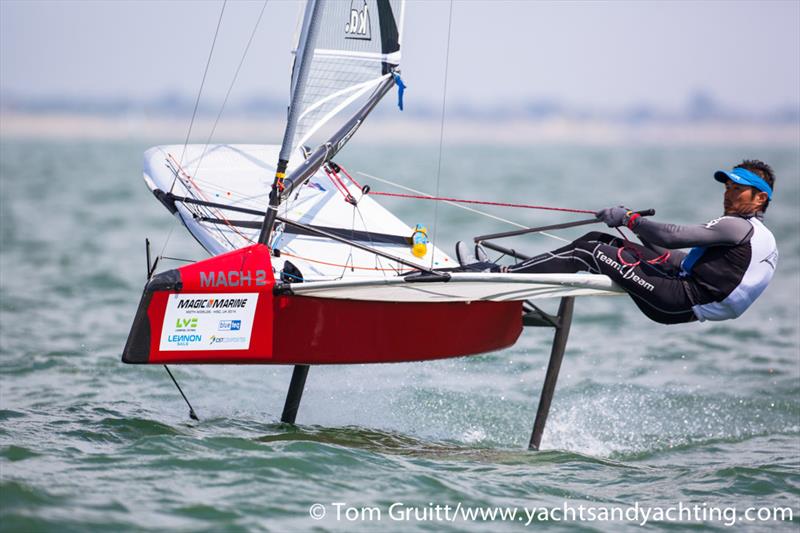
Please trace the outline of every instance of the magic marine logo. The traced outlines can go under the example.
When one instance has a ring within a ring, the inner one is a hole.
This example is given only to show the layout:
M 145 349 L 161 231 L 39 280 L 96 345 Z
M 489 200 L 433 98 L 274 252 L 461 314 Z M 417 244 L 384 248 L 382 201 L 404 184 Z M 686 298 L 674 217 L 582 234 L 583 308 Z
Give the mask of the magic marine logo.
M 345 25 L 345 39 L 354 39 L 371 40 L 371 28 L 370 15 L 366 0 L 351 0 L 350 19 Z
M 187 299 L 179 301 L 177 305 L 177 309 L 232 309 L 245 308 L 248 300 L 247 298 L 195 298 L 193 299 Z

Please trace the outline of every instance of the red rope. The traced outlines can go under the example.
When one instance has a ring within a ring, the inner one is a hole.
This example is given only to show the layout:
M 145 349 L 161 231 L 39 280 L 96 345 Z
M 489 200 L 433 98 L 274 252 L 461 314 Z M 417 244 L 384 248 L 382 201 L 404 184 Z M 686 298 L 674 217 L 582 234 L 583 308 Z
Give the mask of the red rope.
M 576 213 L 595 214 L 595 211 L 578 209 L 565 208 L 535 205 L 485 201 L 459 199 L 447 197 L 439 197 L 422 195 L 369 191 L 368 194 L 373 195 L 403 198 L 414 199 L 442 201 L 446 201 L 458 203 L 484 205 L 504 207 L 534 209 Z M 350 181 L 363 190 L 363 187 L 340 165 L 338 165 Z
M 554 207 L 546 206 L 487 201 L 469 200 L 446 197 L 440 197 L 417 195 L 412 195 L 399 193 L 377 192 L 370 191 L 369 194 L 374 195 L 427 200 L 444 201 L 459 203 L 485 205 L 505 207 L 545 210 L 565 212 L 578 213 L 595 214 L 595 211 L 578 209 Z
M 340 165 L 337 165 L 338 169 L 342 171 L 349 180 L 358 187 L 358 188 L 363 190 L 363 187 L 347 172 L 345 168 Z
M 625 241 L 622 246 L 619 247 L 617 251 L 617 256 L 620 262 L 621 263 L 626 266 L 636 267 L 641 263 L 642 259 L 641 255 L 637 249 L 631 245 L 633 244 L 619 227 L 615 228 Z M 652 265 L 663 264 L 667 262 L 671 254 L 670 250 L 666 250 L 662 255 L 650 260 L 646 260 L 646 263 Z M 625 260 L 622 255 L 623 251 L 629 251 L 639 259 L 635 263 L 630 263 Z
M 346 186 L 336 172 L 332 172 L 328 170 L 327 166 L 323 166 L 323 169 L 327 176 L 338 192 L 340 192 L 345 199 L 346 200 L 349 195 L 349 193 Z

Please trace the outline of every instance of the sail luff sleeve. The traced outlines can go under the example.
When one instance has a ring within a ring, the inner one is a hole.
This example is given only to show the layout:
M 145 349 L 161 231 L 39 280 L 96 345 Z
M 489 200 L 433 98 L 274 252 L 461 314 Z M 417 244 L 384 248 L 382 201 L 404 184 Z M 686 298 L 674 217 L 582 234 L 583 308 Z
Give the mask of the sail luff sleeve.
M 306 91 L 308 75 L 310 71 L 317 36 L 319 32 L 321 16 L 324 6 L 325 0 L 309 0 L 310 4 L 306 11 L 306 15 L 309 24 L 304 23 L 305 35 L 301 35 L 297 52 L 299 56 L 295 59 L 299 62 L 296 79 L 293 75 L 293 88 L 287 123 L 278 159 L 288 161 L 292 152 L 298 119 L 302 112 L 302 102 Z
M 294 94 L 299 72 L 300 60 L 303 56 L 306 45 L 306 40 L 310 23 L 312 18 L 311 16 L 315 3 L 313 2 L 307 2 L 298 28 L 299 32 L 296 36 L 296 43 L 290 73 L 289 101 L 291 102 L 292 97 Z
M 320 13 L 325 0 L 309 0 L 306 11 L 303 26 L 304 31 L 300 37 L 298 48 L 298 55 L 295 59 L 295 71 L 292 76 L 292 94 L 287 121 L 274 179 L 269 196 L 269 204 L 258 239 L 259 243 L 267 244 L 269 240 L 281 200 L 281 193 L 284 187 L 284 180 L 293 146 L 298 118 L 302 110 L 301 104 L 306 87 L 306 83 L 320 23 Z
M 402 20 L 403 0 L 348 0 L 337 1 L 317 0 L 313 7 L 307 8 L 305 17 L 310 17 L 308 24 L 304 23 L 305 38 L 300 40 L 293 74 L 294 86 L 291 105 L 274 184 L 270 196 L 270 206 L 258 241 L 266 243 L 269 238 L 281 198 L 316 171 L 319 165 L 330 159 L 350 139 L 360 123 L 350 121 L 333 136 L 321 154 L 307 157 L 305 162 L 294 165 L 292 185 L 288 187 L 286 174 L 291 154 L 308 142 L 313 146 L 317 144 L 310 141 L 312 135 L 320 133 L 320 128 L 352 106 L 359 105 L 365 111 L 359 121 L 368 114 L 380 98 L 393 85 L 392 72 L 399 66 L 400 52 L 398 20 Z

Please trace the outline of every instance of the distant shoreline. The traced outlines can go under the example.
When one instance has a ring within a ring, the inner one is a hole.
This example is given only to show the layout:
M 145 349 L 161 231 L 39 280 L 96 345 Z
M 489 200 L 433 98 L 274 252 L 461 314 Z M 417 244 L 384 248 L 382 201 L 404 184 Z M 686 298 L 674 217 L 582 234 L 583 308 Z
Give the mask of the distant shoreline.
M 461 118 L 445 120 L 444 141 L 453 144 L 504 144 L 518 146 L 541 144 L 583 144 L 605 146 L 654 145 L 666 146 L 689 145 L 723 145 L 740 144 L 781 147 L 800 147 L 800 123 L 773 123 L 738 120 L 724 120 L 628 123 L 599 119 L 550 118 L 541 120 L 525 119 L 503 119 L 495 121 Z M 61 113 L 29 113 L 5 112 L 0 115 L 0 139 L 54 140 L 160 140 L 182 143 L 186 136 L 189 120 L 173 118 L 156 118 L 140 115 L 109 116 Z M 412 117 L 394 118 L 370 117 L 358 135 L 359 143 L 411 145 L 439 143 L 440 123 L 437 119 Z M 273 118 L 235 118 L 221 121 L 213 137 L 212 142 L 267 144 L 279 142 L 283 132 L 283 121 Z M 192 142 L 204 142 L 214 123 L 206 118 L 196 122 L 193 128 Z

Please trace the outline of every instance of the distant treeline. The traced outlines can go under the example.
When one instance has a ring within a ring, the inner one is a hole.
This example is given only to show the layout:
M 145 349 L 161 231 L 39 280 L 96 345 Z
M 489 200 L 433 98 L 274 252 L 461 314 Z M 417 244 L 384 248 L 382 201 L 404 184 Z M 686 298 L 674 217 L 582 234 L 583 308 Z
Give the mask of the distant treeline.
M 721 105 L 708 93 L 698 92 L 689 97 L 684 107 L 677 111 L 668 111 L 647 105 L 635 105 L 616 111 L 575 108 L 553 100 L 534 100 L 527 102 L 479 106 L 455 102 L 448 104 L 447 113 L 450 118 L 497 120 L 517 119 L 542 120 L 561 118 L 589 120 L 593 119 L 629 123 L 705 121 L 751 121 L 783 124 L 800 122 L 800 102 L 790 104 L 762 113 L 731 109 Z M 138 115 L 180 117 L 190 116 L 194 108 L 194 100 L 183 95 L 169 94 L 149 100 L 103 98 L 37 97 L 3 94 L 0 100 L 0 111 L 36 114 L 62 113 L 107 116 Z M 280 117 L 286 114 L 286 102 L 280 98 L 254 97 L 227 106 L 224 115 L 234 117 Z M 440 106 L 424 102 L 415 102 L 407 99 L 404 113 L 417 118 L 437 118 L 440 113 Z M 202 116 L 215 116 L 220 110 L 220 102 L 201 102 L 197 112 Z M 397 110 L 394 106 L 384 104 L 376 110 L 375 115 L 389 116 Z

